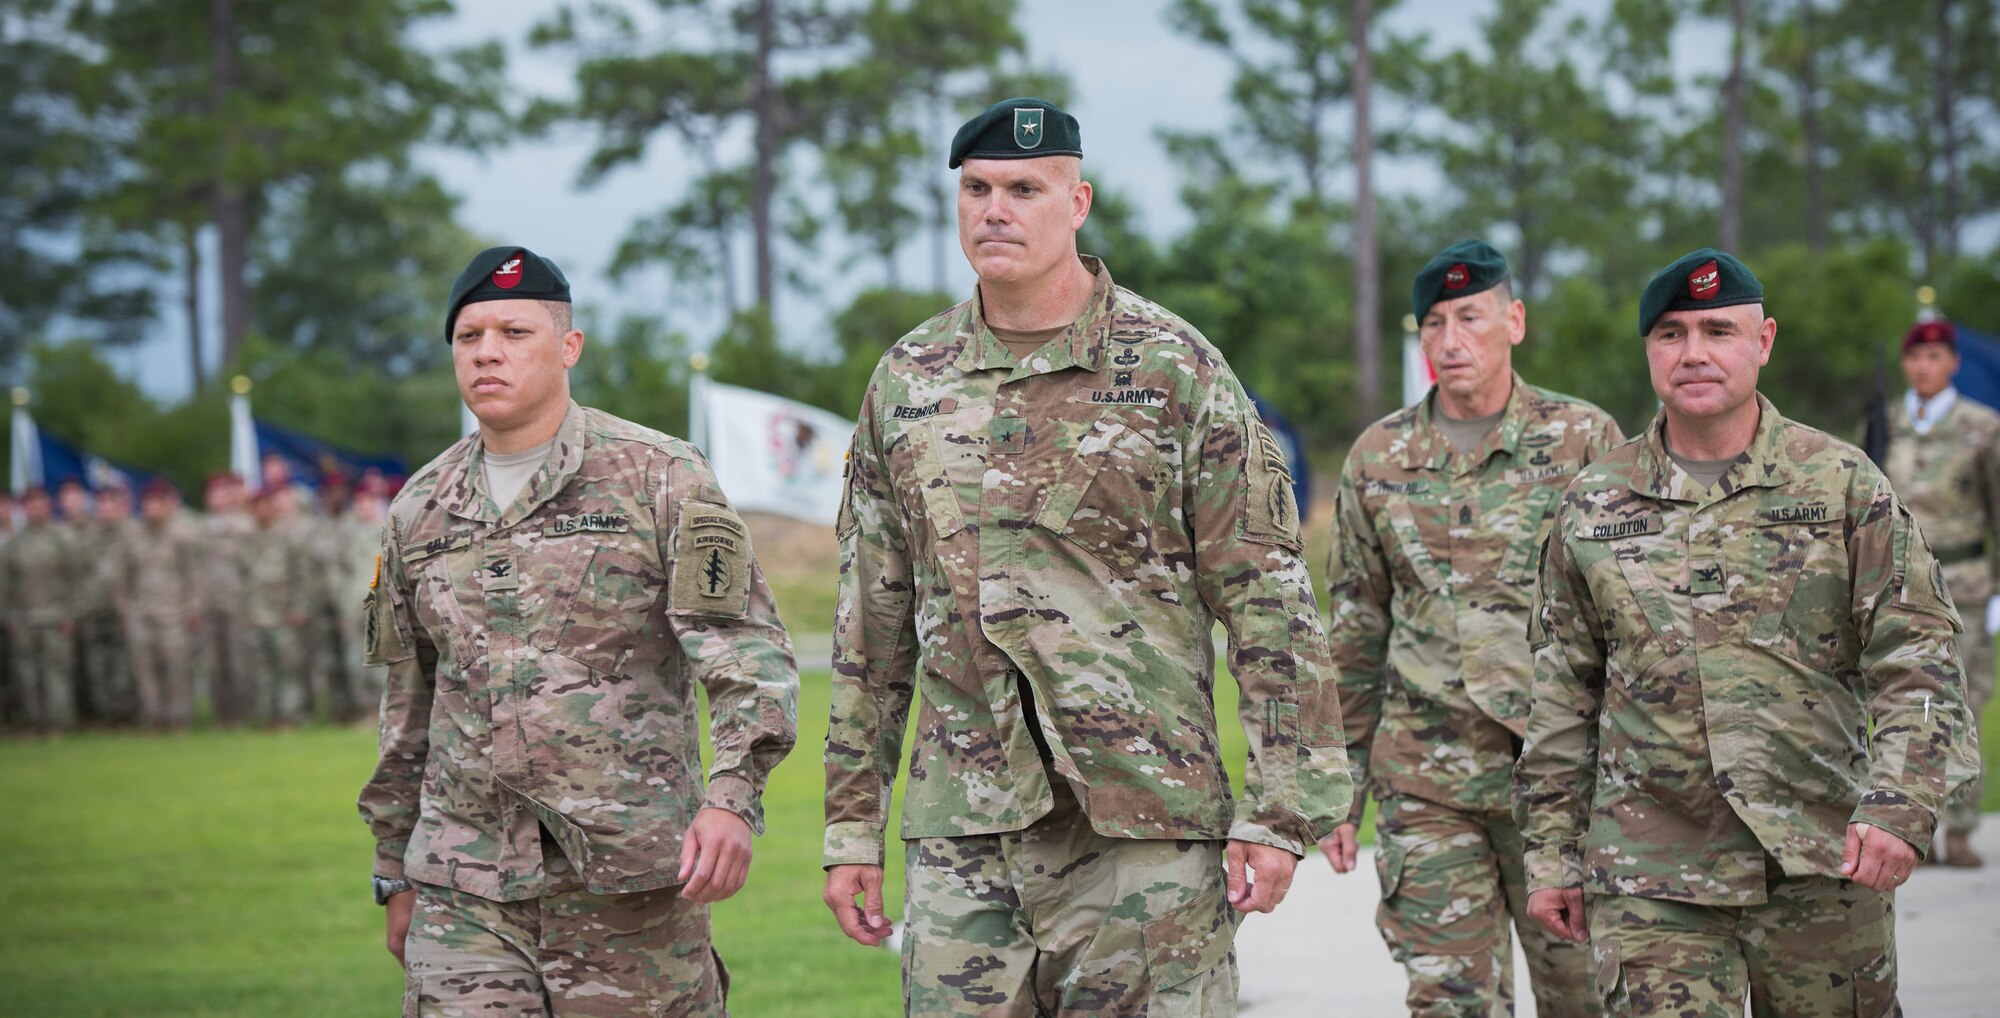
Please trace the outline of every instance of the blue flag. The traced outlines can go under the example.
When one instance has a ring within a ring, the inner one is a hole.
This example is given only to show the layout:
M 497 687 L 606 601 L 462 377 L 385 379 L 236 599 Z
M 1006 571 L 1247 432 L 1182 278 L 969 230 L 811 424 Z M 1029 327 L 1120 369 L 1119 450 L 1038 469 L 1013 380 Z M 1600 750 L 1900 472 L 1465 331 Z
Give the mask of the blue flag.
M 254 428 L 259 458 L 275 454 L 287 463 L 294 482 L 319 491 L 329 474 L 343 474 L 350 483 L 371 468 L 389 477 L 404 477 L 408 471 L 401 459 L 359 454 L 257 418 Z
M 88 452 L 41 429 L 24 410 L 16 410 L 13 426 L 13 454 L 16 460 L 11 487 L 17 491 L 29 486 L 39 486 L 51 492 L 69 481 L 77 481 L 92 493 L 117 486 L 136 491 L 157 475 Z
M 1961 395 L 1992 408 L 2000 409 L 2000 337 L 1954 322 L 1961 364 L 1952 382 Z

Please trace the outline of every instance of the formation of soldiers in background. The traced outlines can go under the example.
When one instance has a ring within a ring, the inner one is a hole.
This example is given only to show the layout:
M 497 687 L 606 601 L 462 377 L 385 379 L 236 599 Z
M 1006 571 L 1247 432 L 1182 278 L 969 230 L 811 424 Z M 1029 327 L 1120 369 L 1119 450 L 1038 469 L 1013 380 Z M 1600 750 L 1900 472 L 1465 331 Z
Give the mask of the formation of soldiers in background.
M 187 730 L 204 703 L 215 724 L 289 726 L 315 720 L 350 721 L 374 715 L 382 688 L 381 670 L 362 663 L 362 591 L 371 580 L 392 483 L 372 473 L 352 482 L 330 476 L 318 492 L 294 483 L 285 460 L 267 455 L 255 490 L 234 474 L 216 474 L 205 484 L 203 514 L 187 510 L 177 489 L 158 479 L 136 492 L 118 485 L 92 492 L 73 479 L 51 492 L 31 487 L 12 505 L 0 500 L 0 614 L 5 620 L 0 668 L 0 723 L 54 734 L 82 724 Z

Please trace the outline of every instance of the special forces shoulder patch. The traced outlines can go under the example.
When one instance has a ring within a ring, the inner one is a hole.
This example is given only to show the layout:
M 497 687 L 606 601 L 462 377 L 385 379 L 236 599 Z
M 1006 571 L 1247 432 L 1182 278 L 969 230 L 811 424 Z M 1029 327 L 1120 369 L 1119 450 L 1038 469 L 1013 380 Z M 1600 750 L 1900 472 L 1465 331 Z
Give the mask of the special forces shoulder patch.
M 747 582 L 751 552 L 748 532 L 739 515 L 724 505 L 688 499 L 680 502 L 669 609 L 673 612 L 739 618 L 747 610 Z
M 1247 419 L 1250 440 L 1246 465 L 1247 500 L 1244 535 L 1250 539 L 1287 546 L 1296 551 L 1302 548 L 1301 525 L 1291 475 L 1281 447 L 1261 419 L 1251 415 Z
M 1964 632 L 1962 618 L 1950 598 L 1942 567 L 1931 550 L 1928 541 L 1904 506 L 1898 501 L 1896 508 L 1899 528 L 1907 537 L 1898 568 L 1900 578 L 1894 600 L 1898 606 L 1949 620 L 1953 632 Z
M 413 653 L 412 642 L 395 610 L 397 602 L 392 584 L 381 583 L 381 556 L 377 555 L 376 575 L 365 595 L 363 611 L 364 629 L 364 663 L 371 666 L 385 665 L 405 659 Z

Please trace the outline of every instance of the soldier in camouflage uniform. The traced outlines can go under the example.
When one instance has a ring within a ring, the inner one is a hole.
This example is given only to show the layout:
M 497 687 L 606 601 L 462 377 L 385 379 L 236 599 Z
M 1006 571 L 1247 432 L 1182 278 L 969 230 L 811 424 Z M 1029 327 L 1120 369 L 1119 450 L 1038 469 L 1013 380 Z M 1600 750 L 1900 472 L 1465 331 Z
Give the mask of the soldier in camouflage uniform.
M 198 586 L 201 594 L 198 634 L 203 646 L 211 714 L 218 724 L 240 724 L 251 720 L 259 714 L 260 696 L 251 664 L 252 652 L 244 591 L 245 565 L 243 554 L 256 525 L 245 506 L 246 488 L 236 475 L 224 473 L 209 477 L 204 495 L 207 512 L 199 524 Z
M 140 723 L 152 726 L 184 730 L 193 724 L 195 706 L 191 633 L 199 621 L 198 551 L 190 525 L 179 514 L 179 494 L 164 480 L 149 481 L 142 495 L 142 519 L 135 538 L 120 546 L 121 560 L 117 563 L 114 597 L 126 630 Z
M 337 552 L 330 570 L 342 653 L 347 655 L 339 674 L 342 682 L 339 699 L 344 706 L 337 719 L 347 720 L 373 713 L 382 695 L 386 673 L 382 665 L 366 663 L 364 641 L 366 622 L 363 597 L 352 595 L 368 589 L 374 578 L 373 570 L 381 544 L 387 508 L 386 485 L 365 481 L 355 489 L 346 512 L 342 513 L 334 530 Z
M 344 613 L 338 602 L 344 598 L 352 605 L 354 588 L 349 581 L 358 568 L 349 561 L 349 522 L 347 508 L 352 496 L 345 476 L 328 471 L 316 496 L 317 512 L 302 512 L 297 519 L 299 540 L 310 565 L 311 579 L 308 593 L 307 664 L 316 712 L 336 721 L 353 718 L 359 705 L 351 697 L 354 682 L 346 654 L 348 635 L 340 624 Z
M 1527 955 L 1538 1015 L 1550 1018 L 1601 1014 L 1585 952 L 1528 920 L 1520 834 L 1511 814 L 1510 773 L 1527 723 L 1533 665 L 1525 634 L 1535 571 L 1560 492 L 1581 467 L 1624 439 L 1615 420 L 1591 404 L 1526 384 L 1512 370 L 1511 351 L 1526 335 L 1526 308 L 1511 296 L 1506 260 L 1482 241 L 1466 241 L 1441 251 L 1418 275 L 1411 294 L 1423 348 L 1439 378 L 1428 397 L 1366 429 L 1348 454 L 1339 491 L 1329 581 L 1333 614 L 1329 636 L 1356 787 L 1371 786 L 1380 804 L 1375 861 L 1383 888 L 1377 928 L 1410 977 L 1407 1003 L 1413 1015 L 1487 1015 L 1513 1012 L 1511 916 Z M 1322 847 L 1337 872 L 1352 869 L 1364 794 Z
M 262 488 L 251 498 L 255 528 L 241 539 L 242 590 L 250 653 L 247 671 L 256 720 L 288 726 L 302 723 L 311 717 L 302 632 L 306 620 L 305 589 L 313 577 L 298 540 L 288 523 L 294 493 L 288 488 Z
M 1661 412 L 1645 433 L 1587 466 L 1566 489 L 1544 558 L 1531 632 L 1536 658 L 1532 713 L 1516 779 L 1534 916 L 1559 935 L 1592 942 L 1598 989 L 1615 1015 L 1741 1016 L 1747 996 L 1756 1015 L 1875 1016 L 1897 1013 L 1892 895 L 1919 860 L 1951 784 L 1970 775 L 1973 735 L 1965 716 L 1955 638 L 1961 624 L 1923 534 L 1861 450 L 1783 417 L 1754 388 L 1778 329 L 1763 313 L 1761 284 L 1731 255 L 1702 248 L 1661 271 L 1642 297 L 1640 326 Z
M 710 945 L 708 907 L 741 887 L 763 819 L 760 800 L 765 780 L 796 740 L 796 674 L 789 643 L 747 537 L 701 454 L 683 442 L 569 401 L 567 374 L 585 337 L 570 327 L 569 287 L 552 263 L 510 246 L 476 255 L 455 285 L 446 324 L 460 389 L 481 427 L 417 473 L 394 503 L 369 604 L 369 659 L 390 669 L 382 705 L 380 761 L 359 802 L 376 839 L 376 899 L 388 904 L 388 946 L 407 963 L 406 1015 L 724 1015 L 728 975 Z M 714 757 L 703 792 L 695 683 L 708 690 Z
M 1911 389 L 1890 410 L 1890 439 L 1884 469 L 1895 491 L 1925 533 L 1941 565 L 1954 602 L 1968 615 L 1958 647 L 1965 667 L 1967 708 L 1975 726 L 1992 696 L 1995 683 L 1993 640 L 2000 614 L 1995 580 L 2000 574 L 2000 412 L 1961 397 L 1951 383 L 1959 362 L 1955 329 L 1945 320 L 1916 324 L 1903 340 L 1902 365 Z M 1979 825 L 1983 778 L 1976 777 L 1952 797 L 1940 819 L 1943 851 L 1929 856 L 1956 867 L 1979 867 L 1984 861 L 1971 846 L 1970 835 Z
M 23 723 L 47 733 L 69 729 L 76 721 L 74 666 L 75 626 L 83 583 L 83 570 L 69 529 L 53 520 L 49 495 L 40 487 L 28 488 L 22 495 L 23 526 L 9 541 L 0 564 L 0 585 L 13 593 L 18 605 L 6 618 Z
M 132 675 L 130 650 L 125 623 L 116 600 L 122 564 L 131 547 L 140 539 L 138 522 L 133 515 L 133 493 L 121 482 L 98 489 L 92 518 L 79 524 L 79 552 L 85 565 L 85 585 L 78 628 L 83 692 L 82 716 L 98 722 L 129 723 L 139 720 L 139 702 Z
M 880 899 L 887 812 L 907 716 L 920 693 L 901 828 L 907 862 L 904 986 L 910 1015 L 1226 1015 L 1236 1013 L 1233 909 L 1268 911 L 1284 897 L 1296 860 L 1347 811 L 1350 789 L 1320 620 L 1300 553 L 1299 522 L 1283 457 L 1216 348 L 1183 320 L 1113 283 L 1108 267 L 1076 253 L 1074 236 L 1090 209 L 1074 119 L 1043 101 L 1022 98 L 997 104 L 960 130 L 949 164 L 960 167 L 960 241 L 980 280 L 976 295 L 915 329 L 882 357 L 863 400 L 837 529 L 843 553 L 826 769 L 826 901 L 851 939 L 872 946 L 891 932 Z M 1215 730 L 1212 627 L 1224 624 L 1251 752 L 1243 802 L 1232 802 Z

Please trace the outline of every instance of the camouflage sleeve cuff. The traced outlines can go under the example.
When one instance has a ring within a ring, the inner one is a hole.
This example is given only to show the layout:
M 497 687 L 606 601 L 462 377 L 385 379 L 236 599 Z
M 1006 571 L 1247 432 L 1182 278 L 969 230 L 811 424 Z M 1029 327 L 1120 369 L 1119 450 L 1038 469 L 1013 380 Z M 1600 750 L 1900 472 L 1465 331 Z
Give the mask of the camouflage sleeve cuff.
M 1302 819 L 1297 819 L 1286 825 L 1286 833 L 1282 833 L 1268 824 L 1258 823 L 1244 817 L 1239 809 L 1239 817 L 1228 832 L 1228 839 L 1268 846 L 1286 851 L 1296 857 L 1304 858 L 1309 844 L 1295 836 L 1286 836 L 1293 831 L 1303 834 L 1307 828 Z
M 739 816 L 748 824 L 754 835 L 762 836 L 765 830 L 764 815 L 761 806 L 759 791 L 748 779 L 732 772 L 710 776 L 702 808 L 714 808 L 726 810 Z
M 1551 889 L 1581 888 L 1584 883 L 1582 865 L 1579 857 L 1573 853 L 1551 848 L 1531 848 L 1525 853 L 1524 864 L 1528 892 Z
M 865 865 L 882 866 L 884 862 L 884 826 L 876 823 L 851 821 L 828 824 L 825 833 L 823 867 L 842 865 Z
M 1863 823 L 1890 833 L 1911 845 L 1921 860 L 1926 857 L 1934 835 L 1937 819 L 1934 811 L 1909 801 L 1906 796 L 1898 792 L 1878 790 L 1865 795 L 1850 819 L 1850 823 Z
M 400 839 L 393 841 L 378 841 L 375 860 L 372 869 L 372 875 L 385 879 L 406 879 L 404 859 L 408 845 L 407 839 Z

